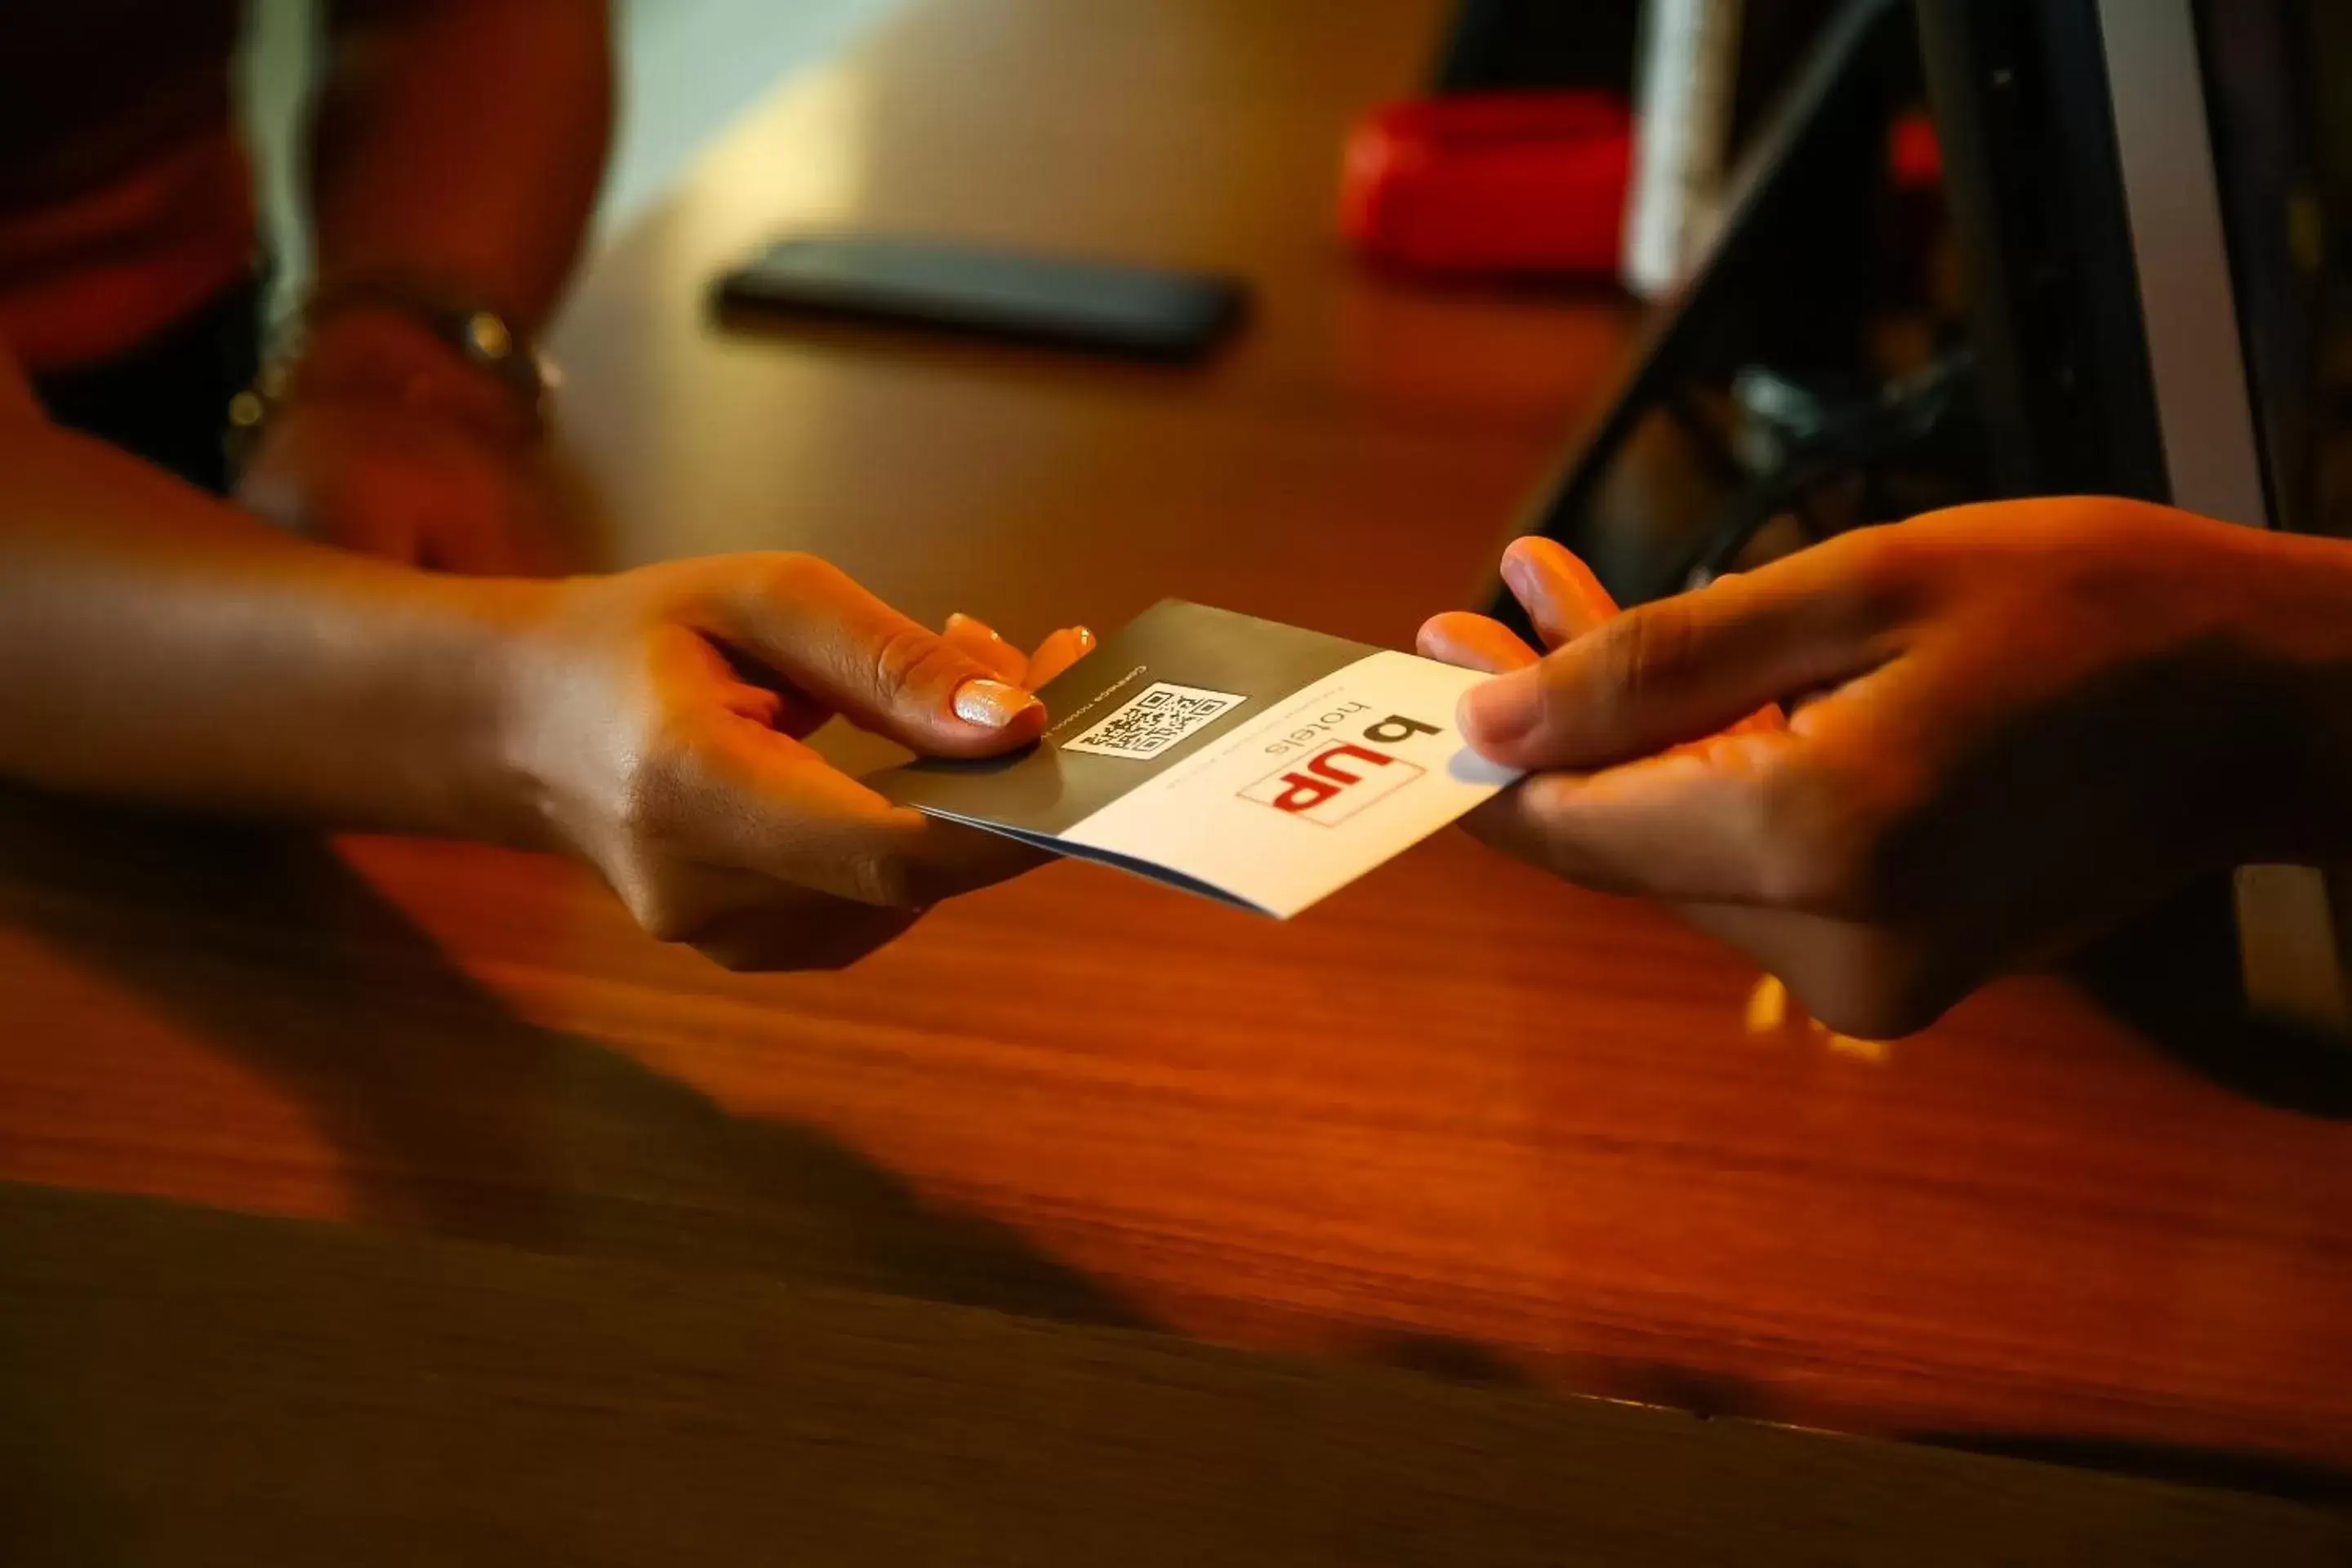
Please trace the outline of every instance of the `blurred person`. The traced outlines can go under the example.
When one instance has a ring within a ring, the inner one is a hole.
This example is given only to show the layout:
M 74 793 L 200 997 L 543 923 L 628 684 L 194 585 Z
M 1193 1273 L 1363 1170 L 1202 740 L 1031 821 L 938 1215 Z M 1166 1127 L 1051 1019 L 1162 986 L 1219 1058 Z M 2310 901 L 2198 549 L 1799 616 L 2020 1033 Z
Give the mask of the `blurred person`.
M 322 0 L 321 69 L 309 113 L 306 169 L 315 286 L 265 354 L 260 342 L 267 266 L 258 250 L 250 161 L 236 129 L 230 81 L 241 0 L 84 0 L 73 5 L 9 6 L 0 68 L 0 332 L 58 422 L 100 437 L 320 538 L 427 565 L 483 571 L 548 569 L 558 558 L 538 480 L 543 377 L 532 342 L 574 261 L 602 174 L 612 115 L 610 39 L 603 0 Z M 250 440 L 236 472 L 222 452 L 229 410 L 242 392 Z
M 1584 886 L 1664 900 L 1778 976 L 1818 1020 L 1846 1034 L 1882 1038 L 1917 1030 L 1985 979 L 2059 955 L 2202 872 L 2249 863 L 2326 864 L 2352 849 L 2352 544 L 2217 522 L 2163 507 L 2102 499 L 2042 499 L 1967 507 L 1842 536 L 1706 588 L 1619 613 L 1590 570 L 1555 542 L 1526 538 L 1509 547 L 1501 570 L 1549 651 L 1538 652 L 1486 616 L 1443 614 L 1422 628 L 1423 653 L 1498 674 L 1464 696 L 1459 722 L 1475 750 L 1532 774 L 1466 820 L 1487 843 Z
M 1025 867 L 1027 853 L 887 804 L 802 742 L 835 713 L 933 755 L 983 755 L 1032 741 L 1045 720 L 1031 692 L 1092 640 L 1066 630 L 1026 659 L 975 620 L 929 633 L 819 561 L 790 554 L 720 558 L 550 583 L 516 575 L 549 562 L 537 465 L 545 387 L 529 342 L 572 266 L 599 176 L 611 111 L 607 17 L 591 0 L 332 0 L 310 158 L 318 285 L 271 364 L 260 368 L 251 175 L 233 128 L 227 71 L 240 8 L 235 0 L 87 0 L 9 6 L 0 62 L 0 777 L 174 805 L 562 848 L 597 868 L 648 931 L 745 968 L 841 963 L 898 932 L 929 901 Z M 251 458 L 236 473 L 222 454 L 224 412 L 242 391 Z M 323 547 L 257 521 L 255 511 L 379 559 Z M 460 578 L 419 565 L 511 574 Z

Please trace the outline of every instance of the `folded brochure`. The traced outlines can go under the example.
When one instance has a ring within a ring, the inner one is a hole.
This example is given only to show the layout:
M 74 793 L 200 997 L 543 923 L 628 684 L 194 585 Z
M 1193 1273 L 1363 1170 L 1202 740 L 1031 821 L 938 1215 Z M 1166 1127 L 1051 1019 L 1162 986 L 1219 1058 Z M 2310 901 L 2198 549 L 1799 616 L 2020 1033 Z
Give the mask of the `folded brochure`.
M 1483 674 L 1239 614 L 1170 599 L 1134 620 L 1044 689 L 1050 726 L 1034 749 L 982 762 L 920 760 L 867 781 L 888 798 L 935 815 L 1283 918 L 1295 914 L 1458 817 L 1517 777 L 1469 751 L 1453 724 L 1457 698 Z

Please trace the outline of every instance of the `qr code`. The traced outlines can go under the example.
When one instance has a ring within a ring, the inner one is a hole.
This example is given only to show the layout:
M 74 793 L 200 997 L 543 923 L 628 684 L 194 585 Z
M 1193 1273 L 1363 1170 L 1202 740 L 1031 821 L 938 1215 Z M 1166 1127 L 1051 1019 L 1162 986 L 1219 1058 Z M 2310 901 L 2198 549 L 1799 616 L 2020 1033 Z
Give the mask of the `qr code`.
M 1244 696 L 1167 683 L 1154 683 L 1080 735 L 1061 743 L 1061 751 L 1144 760 L 1160 754 L 1244 702 Z

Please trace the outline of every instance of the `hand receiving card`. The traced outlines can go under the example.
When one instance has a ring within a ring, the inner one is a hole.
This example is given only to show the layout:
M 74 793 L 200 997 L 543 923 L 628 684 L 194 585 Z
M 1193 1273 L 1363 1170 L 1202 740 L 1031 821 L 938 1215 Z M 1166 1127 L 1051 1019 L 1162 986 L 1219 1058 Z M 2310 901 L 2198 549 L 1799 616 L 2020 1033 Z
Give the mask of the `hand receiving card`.
M 922 760 L 868 780 L 885 796 L 938 816 L 1000 833 L 1057 853 L 1090 859 L 1286 919 L 1460 816 L 1517 777 L 1468 751 L 1452 723 L 1457 697 L 1485 674 L 1240 615 L 1171 599 L 1142 615 L 1045 689 L 1053 720 L 1041 743 L 1025 753 L 976 762 Z

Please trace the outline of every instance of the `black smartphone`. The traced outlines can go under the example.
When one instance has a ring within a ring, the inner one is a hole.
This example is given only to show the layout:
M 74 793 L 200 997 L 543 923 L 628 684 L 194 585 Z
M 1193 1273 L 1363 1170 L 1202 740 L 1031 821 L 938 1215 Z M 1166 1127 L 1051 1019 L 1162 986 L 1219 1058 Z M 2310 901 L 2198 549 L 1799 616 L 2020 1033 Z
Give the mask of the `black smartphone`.
M 1196 359 L 1223 338 L 1240 319 L 1246 293 L 1238 279 L 1217 275 L 1030 255 L 916 239 L 862 236 L 814 236 L 786 239 L 719 280 L 717 297 L 726 310 L 813 314 L 913 326 L 1058 347 L 1167 361 Z

